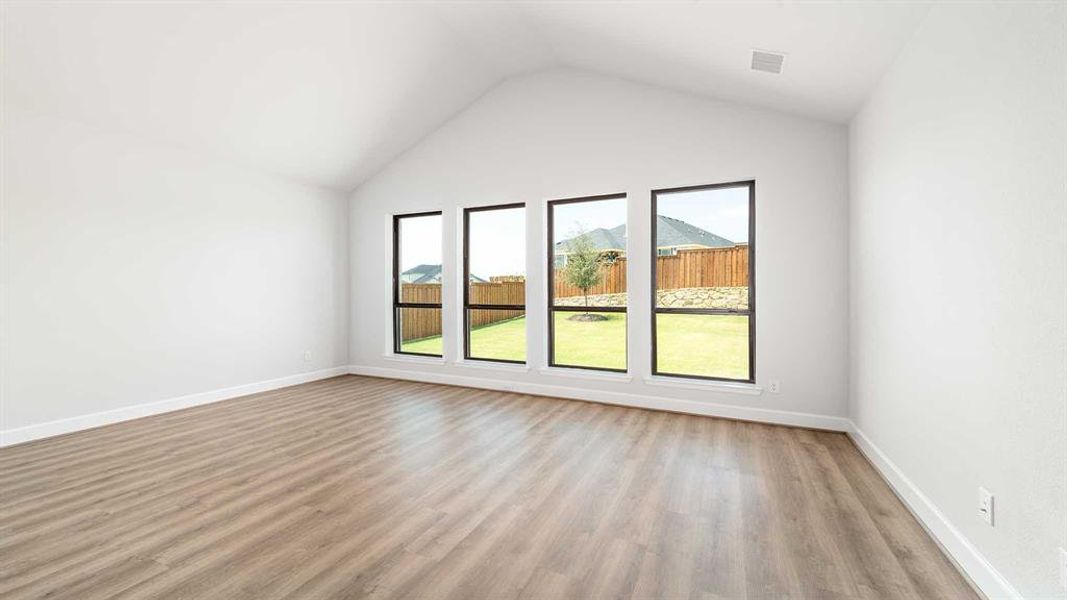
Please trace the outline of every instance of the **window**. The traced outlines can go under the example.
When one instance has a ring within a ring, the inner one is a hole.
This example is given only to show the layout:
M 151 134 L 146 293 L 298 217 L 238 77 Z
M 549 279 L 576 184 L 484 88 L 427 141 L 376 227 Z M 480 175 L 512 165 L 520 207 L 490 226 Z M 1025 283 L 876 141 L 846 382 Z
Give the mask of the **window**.
M 552 201 L 548 203 L 548 294 L 549 300 L 548 317 L 549 365 L 625 372 L 627 368 L 626 343 L 627 305 L 626 272 L 626 241 L 627 207 L 625 194 Z
M 657 248 L 657 256 L 673 256 L 677 254 L 678 249 L 675 247 L 670 247 L 666 248 Z
M 525 233 L 525 204 L 510 204 L 466 209 L 464 213 L 464 353 L 466 359 L 518 363 L 526 363 L 525 277 L 526 238 Z
M 652 336 L 652 374 L 735 381 L 754 382 L 754 181 L 652 191 Z M 656 249 L 671 246 L 681 248 L 673 255 L 662 255 Z
M 393 222 L 393 335 L 395 353 L 431 356 L 442 356 L 441 282 L 442 278 L 442 219 L 440 211 L 406 215 L 394 215 Z

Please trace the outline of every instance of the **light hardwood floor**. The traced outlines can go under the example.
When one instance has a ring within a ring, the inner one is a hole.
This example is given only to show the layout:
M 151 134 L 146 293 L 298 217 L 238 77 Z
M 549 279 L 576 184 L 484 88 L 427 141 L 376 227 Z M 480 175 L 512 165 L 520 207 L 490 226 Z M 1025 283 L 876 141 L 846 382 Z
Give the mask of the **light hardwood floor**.
M 0 453 L 0 598 L 66 598 L 538 598 L 975 598 L 972 590 L 844 435 L 464 388 L 346 376 L 7 448 Z

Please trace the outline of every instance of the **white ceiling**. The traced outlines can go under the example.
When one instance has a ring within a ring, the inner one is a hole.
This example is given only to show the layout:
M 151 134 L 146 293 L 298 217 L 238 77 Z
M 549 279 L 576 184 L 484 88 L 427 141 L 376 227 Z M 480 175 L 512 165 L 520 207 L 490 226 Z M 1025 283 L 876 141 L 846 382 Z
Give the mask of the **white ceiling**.
M 29 110 L 52 113 L 150 137 L 331 188 L 349 190 L 508 76 L 560 66 L 583 68 L 712 97 L 758 105 L 825 120 L 847 123 L 925 15 L 930 2 L 780 2 L 608 3 L 604 2 L 410 3 L 4 3 L 2 11 L 2 101 Z M 782 76 L 749 70 L 751 48 L 786 52 L 787 56 Z

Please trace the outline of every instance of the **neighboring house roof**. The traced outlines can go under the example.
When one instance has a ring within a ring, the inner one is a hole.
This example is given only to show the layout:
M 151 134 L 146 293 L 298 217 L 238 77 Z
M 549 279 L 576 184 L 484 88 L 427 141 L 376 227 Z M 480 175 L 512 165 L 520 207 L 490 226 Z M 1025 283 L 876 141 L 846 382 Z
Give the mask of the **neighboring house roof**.
M 441 283 L 442 265 L 438 265 L 422 264 L 405 271 L 401 274 L 401 281 L 405 283 L 416 284 L 420 284 Z M 486 280 L 472 274 L 470 277 L 473 282 L 485 284 Z
M 657 248 L 690 246 L 711 247 L 734 247 L 735 243 L 725 238 L 706 231 L 683 221 L 658 214 L 657 237 Z M 597 228 L 584 234 L 598 250 L 626 250 L 626 224 L 609 229 Z M 566 252 L 566 246 L 570 239 L 555 243 L 555 254 L 561 254 Z
M 714 248 L 719 247 L 732 247 L 736 245 L 734 242 L 680 220 L 658 214 L 657 219 L 657 248 L 695 245 Z
M 620 225 L 610 229 L 598 228 L 587 232 L 581 236 L 589 239 L 593 247 L 599 250 L 618 250 L 623 251 L 626 247 L 626 229 L 625 225 Z M 567 252 L 567 245 L 571 240 L 576 238 L 569 238 L 555 243 L 555 254 L 563 254 Z
M 588 238 L 595 249 L 602 250 L 625 250 L 626 244 L 625 225 L 621 225 L 611 229 L 598 228 L 587 232 L 580 237 Z M 556 245 L 557 252 L 565 252 L 567 244 L 574 238 L 570 238 L 559 242 Z
M 417 284 L 432 283 L 441 283 L 442 266 L 439 264 L 435 265 L 427 264 L 421 264 L 405 271 L 401 275 L 401 280 L 405 283 Z

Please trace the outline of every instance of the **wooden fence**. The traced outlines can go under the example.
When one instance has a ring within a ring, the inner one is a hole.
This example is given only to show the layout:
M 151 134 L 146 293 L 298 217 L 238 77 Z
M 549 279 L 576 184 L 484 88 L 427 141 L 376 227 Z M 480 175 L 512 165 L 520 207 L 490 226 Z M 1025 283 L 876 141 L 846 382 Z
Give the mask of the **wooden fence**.
M 749 254 L 747 244 L 728 248 L 718 248 L 683 250 L 672 256 L 657 257 L 657 289 L 670 289 L 712 287 L 742 287 L 748 285 L 748 268 Z M 525 304 L 525 282 L 500 278 L 504 280 L 485 283 L 471 284 L 470 301 L 474 304 Z M 439 309 L 403 309 L 402 322 L 402 340 L 406 340 L 441 335 L 441 318 Z M 590 295 L 621 293 L 626 291 L 626 258 L 621 258 L 605 269 L 601 283 L 588 291 Z M 403 302 L 439 303 L 441 299 L 441 284 L 403 284 L 401 294 Z M 487 310 L 471 310 L 470 323 L 475 327 L 522 316 L 523 311 Z M 561 273 L 557 271 L 554 286 L 554 294 L 557 298 L 581 296 L 583 291 L 565 282 Z
M 500 304 L 521 305 L 525 304 L 525 281 L 511 281 L 471 284 L 470 299 L 471 304 Z M 441 322 L 440 311 L 435 309 L 402 309 L 402 337 L 403 341 L 441 335 Z M 403 302 L 439 303 L 441 298 L 441 284 L 403 284 L 401 292 Z M 523 316 L 524 311 L 476 309 L 470 312 L 470 323 L 474 327 Z
M 748 285 L 748 245 L 739 245 L 734 247 L 681 250 L 675 256 L 657 256 L 657 289 L 669 289 L 715 287 L 742 287 Z M 589 295 L 621 293 L 626 291 L 626 258 L 620 258 L 605 270 L 602 282 L 588 291 Z M 581 296 L 582 291 L 564 280 L 561 273 L 557 271 L 555 280 L 554 296 L 558 298 Z
M 676 255 L 657 257 L 657 289 L 669 289 L 719 287 L 743 287 L 748 285 L 749 254 L 747 245 L 740 245 L 728 248 L 710 248 L 679 251 Z
M 525 281 L 512 281 L 484 283 L 472 283 L 470 291 L 470 304 L 502 304 L 525 305 Z M 524 316 L 525 311 L 475 309 L 470 311 L 470 325 L 474 327 Z

